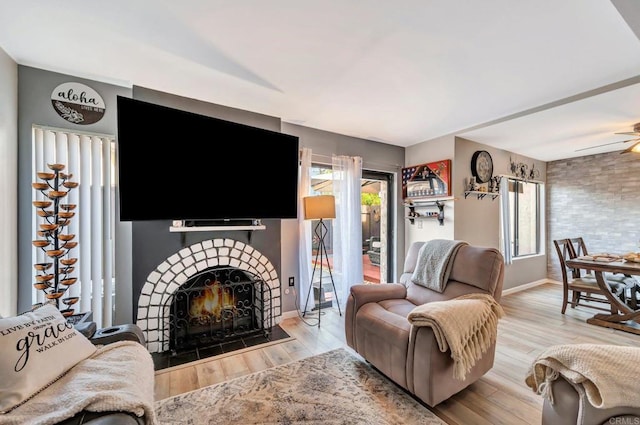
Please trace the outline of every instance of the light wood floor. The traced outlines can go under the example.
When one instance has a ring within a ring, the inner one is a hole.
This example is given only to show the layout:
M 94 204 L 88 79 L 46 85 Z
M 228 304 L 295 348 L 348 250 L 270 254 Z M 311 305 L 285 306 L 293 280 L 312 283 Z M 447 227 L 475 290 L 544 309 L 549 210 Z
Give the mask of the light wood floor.
M 541 418 L 542 399 L 524 384 L 524 378 L 529 366 L 538 354 L 550 345 L 569 343 L 601 343 L 621 345 L 639 345 L 640 336 L 587 324 L 586 320 L 598 311 L 582 307 L 574 309 L 568 308 L 565 315 L 561 315 L 561 286 L 551 283 L 546 283 L 529 289 L 503 296 L 501 303 L 507 315 L 499 322 L 497 353 L 493 369 L 477 382 L 432 409 L 438 416 L 451 425 L 489 425 L 540 424 Z M 297 318 L 283 320 L 280 324 L 294 339 L 260 348 L 256 348 L 156 372 L 155 393 L 157 400 L 182 393 L 341 347 L 358 357 L 346 344 L 344 333 L 344 320 L 335 307 L 326 311 L 321 320 L 321 327 L 307 325 Z

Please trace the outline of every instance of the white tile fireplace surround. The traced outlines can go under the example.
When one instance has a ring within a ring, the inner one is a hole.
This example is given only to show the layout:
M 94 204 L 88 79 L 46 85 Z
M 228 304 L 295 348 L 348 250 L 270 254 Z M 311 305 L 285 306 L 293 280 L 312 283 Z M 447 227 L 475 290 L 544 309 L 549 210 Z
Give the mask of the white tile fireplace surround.
M 263 255 L 249 245 L 236 240 L 226 238 L 208 240 L 191 245 L 170 256 L 160 264 L 149 275 L 141 291 L 138 303 L 137 318 L 137 324 L 143 331 L 149 352 L 156 353 L 168 351 L 170 336 L 169 318 L 170 300 L 175 291 L 188 281 L 195 274 L 212 267 L 233 267 L 250 272 L 260 277 L 271 289 L 271 297 L 273 325 L 279 323 L 281 318 L 280 280 L 277 272 L 271 262 Z

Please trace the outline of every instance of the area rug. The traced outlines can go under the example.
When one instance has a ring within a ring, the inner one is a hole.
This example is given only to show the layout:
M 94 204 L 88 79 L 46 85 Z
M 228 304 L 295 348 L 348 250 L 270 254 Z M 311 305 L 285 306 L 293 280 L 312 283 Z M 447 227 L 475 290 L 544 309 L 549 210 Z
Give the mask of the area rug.
M 161 425 L 240 424 L 346 424 L 401 425 L 405 424 L 446 425 L 442 420 L 366 363 L 352 355 L 342 347 L 325 353 L 279 366 L 155 402 L 157 418 Z

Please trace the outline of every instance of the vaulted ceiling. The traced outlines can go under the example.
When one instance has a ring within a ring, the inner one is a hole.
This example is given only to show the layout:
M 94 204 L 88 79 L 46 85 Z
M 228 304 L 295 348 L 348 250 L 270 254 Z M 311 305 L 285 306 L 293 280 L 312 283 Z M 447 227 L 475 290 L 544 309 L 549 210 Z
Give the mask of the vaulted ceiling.
M 401 146 L 409 146 L 441 136 L 453 134 L 544 161 L 623 149 L 627 144 L 617 142 L 597 149 L 579 149 L 629 139 L 613 133 L 628 131 L 640 120 L 640 5 L 637 0 L 406 0 L 392 1 L 324 0 L 183 0 L 89 1 L 73 0 L 0 2 L 0 45 L 17 63 L 125 86 L 136 85 L 275 116 L 287 122 Z

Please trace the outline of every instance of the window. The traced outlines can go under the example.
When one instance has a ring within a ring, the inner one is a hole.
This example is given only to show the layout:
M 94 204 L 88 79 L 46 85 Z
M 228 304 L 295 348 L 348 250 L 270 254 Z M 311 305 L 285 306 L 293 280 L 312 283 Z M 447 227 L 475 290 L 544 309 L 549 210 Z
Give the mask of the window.
M 535 182 L 529 182 L 513 179 L 508 179 L 509 189 L 508 194 L 510 239 L 511 251 L 514 258 L 538 254 L 542 251 L 541 242 L 542 208 L 541 210 L 542 190 L 542 184 Z

